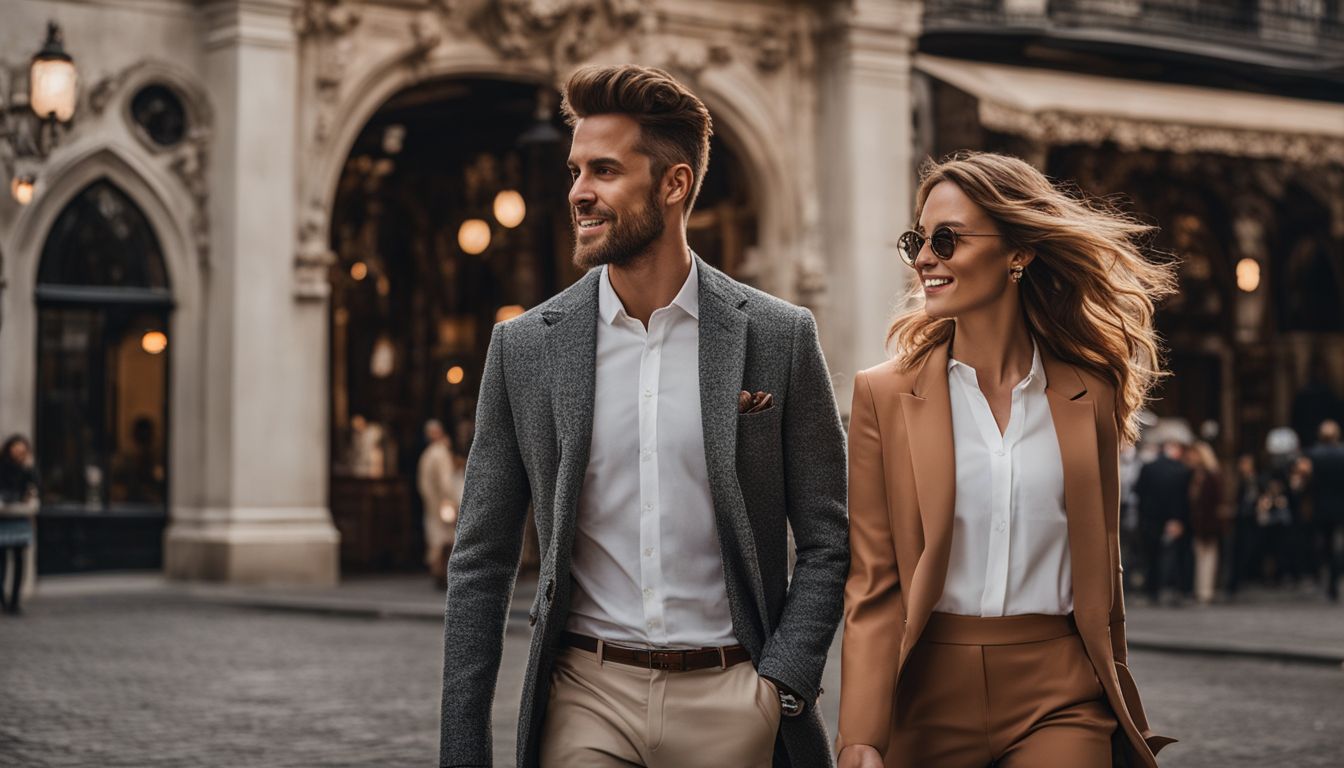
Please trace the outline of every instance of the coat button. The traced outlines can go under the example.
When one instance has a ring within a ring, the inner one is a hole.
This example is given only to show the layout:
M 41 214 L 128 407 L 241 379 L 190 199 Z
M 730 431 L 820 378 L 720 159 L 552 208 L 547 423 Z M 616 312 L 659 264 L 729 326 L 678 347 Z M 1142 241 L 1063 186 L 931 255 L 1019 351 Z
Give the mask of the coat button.
M 548 604 L 552 602 L 554 596 L 555 584 L 554 579 L 550 579 L 547 584 L 545 594 L 545 598 Z
M 528 623 L 530 627 L 534 627 L 537 621 L 537 617 L 536 614 L 530 614 L 529 616 Z

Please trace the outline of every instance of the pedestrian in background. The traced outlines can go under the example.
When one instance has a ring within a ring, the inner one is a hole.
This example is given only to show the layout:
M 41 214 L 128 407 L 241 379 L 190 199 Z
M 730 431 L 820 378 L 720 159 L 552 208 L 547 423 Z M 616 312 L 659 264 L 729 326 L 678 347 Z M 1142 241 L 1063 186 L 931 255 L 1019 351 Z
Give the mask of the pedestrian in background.
M 1313 503 L 1313 522 L 1316 533 L 1316 545 L 1324 562 L 1326 574 L 1326 594 L 1330 600 L 1337 601 L 1339 597 L 1339 580 L 1341 567 L 1340 536 L 1344 523 L 1344 445 L 1341 441 L 1340 423 L 1327 419 L 1318 427 L 1318 444 L 1308 451 L 1310 495 Z
M 17 434 L 8 438 L 0 451 L 0 554 L 0 604 L 7 614 L 18 614 L 25 565 L 25 552 L 32 542 L 33 534 L 32 517 L 37 508 L 38 480 L 30 444 L 26 438 Z M 9 589 L 4 589 L 8 579 Z
M 424 532 L 426 545 L 425 562 L 437 586 L 446 586 L 446 569 L 448 554 L 452 547 L 462 490 L 462 475 L 458 470 L 451 443 L 440 421 L 432 419 L 424 424 L 424 435 L 428 444 L 420 456 L 417 467 L 417 486 L 422 499 Z
M 1195 570 L 1194 589 L 1196 600 L 1203 605 L 1211 604 L 1215 592 L 1219 558 L 1219 547 L 1224 531 L 1222 480 L 1218 460 L 1212 447 L 1207 442 L 1199 441 L 1192 445 L 1186 455 L 1191 474 L 1189 491 L 1191 528 Z
M 1263 491 L 1256 503 L 1256 517 L 1261 545 L 1259 563 L 1260 575 L 1267 583 L 1275 585 L 1281 584 L 1290 565 L 1290 531 L 1292 523 L 1292 510 L 1286 490 L 1285 479 L 1280 475 L 1271 474 L 1265 483 Z
M 1182 460 L 1185 450 L 1184 444 L 1173 439 L 1163 441 L 1161 452 L 1156 459 L 1143 467 L 1135 484 L 1135 492 L 1139 501 L 1140 527 L 1146 567 L 1145 586 L 1150 602 L 1160 604 L 1163 588 L 1183 591 L 1184 542 L 1189 524 L 1191 471 Z
M 1308 494 L 1308 485 L 1310 474 L 1310 461 L 1304 456 L 1297 456 L 1289 464 L 1284 485 L 1290 513 L 1289 527 L 1283 540 L 1283 564 L 1291 585 L 1298 585 L 1304 578 L 1314 582 L 1315 566 L 1315 556 L 1311 544 L 1313 530 L 1311 500 Z
M 1230 541 L 1223 551 L 1226 562 L 1225 592 L 1229 598 L 1235 597 L 1244 579 L 1258 575 L 1260 571 L 1258 565 L 1261 561 L 1260 546 L 1256 521 L 1256 506 L 1262 493 L 1263 484 L 1259 475 L 1255 457 L 1251 454 L 1244 454 L 1238 458 L 1236 469 L 1236 487 L 1233 508 L 1234 520 L 1227 537 Z

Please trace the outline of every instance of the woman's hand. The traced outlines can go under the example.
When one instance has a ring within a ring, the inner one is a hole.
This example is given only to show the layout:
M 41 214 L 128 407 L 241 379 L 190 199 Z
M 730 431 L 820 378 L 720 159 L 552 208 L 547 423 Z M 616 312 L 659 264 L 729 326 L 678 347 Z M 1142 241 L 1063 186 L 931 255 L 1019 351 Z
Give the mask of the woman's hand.
M 883 768 L 883 761 L 881 755 L 873 746 L 864 744 L 852 744 L 845 747 L 839 755 L 838 768 Z

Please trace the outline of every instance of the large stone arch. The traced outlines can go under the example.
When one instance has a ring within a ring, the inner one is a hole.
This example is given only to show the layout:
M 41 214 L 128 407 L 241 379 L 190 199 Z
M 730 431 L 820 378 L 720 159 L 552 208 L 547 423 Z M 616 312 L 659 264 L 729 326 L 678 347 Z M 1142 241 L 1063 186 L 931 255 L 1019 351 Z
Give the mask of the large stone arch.
M 810 157 L 809 148 L 786 143 L 779 137 L 792 134 L 762 88 L 735 68 L 722 68 L 693 72 L 670 68 L 689 83 L 716 117 L 716 131 L 735 152 L 748 174 L 747 185 L 759 207 L 758 249 L 762 259 L 747 266 L 747 278 L 776 295 L 796 300 L 800 255 L 806 229 L 816 223 L 801 200 L 797 169 L 790 169 L 786 156 Z M 528 59 L 504 59 L 482 45 L 463 44 L 449 49 L 441 56 L 410 60 L 403 51 L 389 54 L 361 71 L 351 73 L 343 90 L 348 95 L 325 114 L 341 116 L 315 145 L 301 195 L 305 221 L 322 221 L 324 236 L 329 243 L 331 215 L 341 171 L 359 133 L 385 103 L 396 94 L 426 82 L 459 78 L 481 78 L 557 86 L 557 76 L 546 64 Z
M 63 149 L 44 170 L 40 196 L 20 214 L 12 230 L 6 274 L 8 285 L 3 294 L 5 322 L 0 327 L 0 352 L 6 362 L 0 369 L 0 431 L 34 432 L 37 314 L 32 309 L 41 254 L 54 221 L 74 197 L 96 181 L 106 180 L 116 185 L 144 213 L 160 242 L 176 306 L 170 317 L 170 341 L 174 346 L 169 377 L 170 429 L 170 517 L 180 506 L 196 504 L 201 485 L 204 346 L 205 277 L 194 241 L 190 221 L 191 205 L 182 205 L 176 183 L 138 155 L 131 145 L 89 142 Z

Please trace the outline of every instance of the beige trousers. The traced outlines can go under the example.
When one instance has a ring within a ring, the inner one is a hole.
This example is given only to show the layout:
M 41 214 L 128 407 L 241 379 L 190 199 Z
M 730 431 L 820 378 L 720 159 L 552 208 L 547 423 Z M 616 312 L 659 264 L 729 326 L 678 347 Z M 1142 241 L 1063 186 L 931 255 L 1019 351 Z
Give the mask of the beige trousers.
M 778 694 L 773 684 L 758 675 L 750 662 L 729 667 L 683 672 L 651 670 L 611 662 L 599 663 L 595 654 L 567 647 L 560 652 L 553 671 L 541 747 L 541 768 L 624 768 L 635 765 L 656 768 L 770 768 L 781 715 Z
M 1215 594 L 1219 555 L 1219 545 L 1218 540 L 1204 541 L 1197 538 L 1194 542 L 1195 570 L 1195 593 L 1198 601 L 1206 604 L 1212 602 Z

